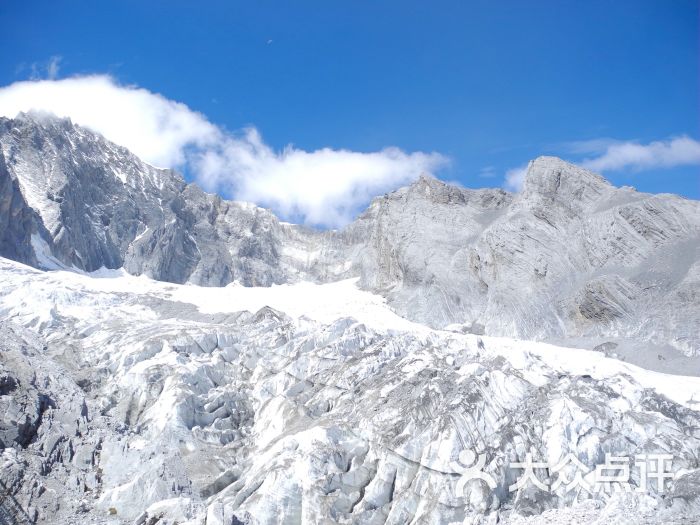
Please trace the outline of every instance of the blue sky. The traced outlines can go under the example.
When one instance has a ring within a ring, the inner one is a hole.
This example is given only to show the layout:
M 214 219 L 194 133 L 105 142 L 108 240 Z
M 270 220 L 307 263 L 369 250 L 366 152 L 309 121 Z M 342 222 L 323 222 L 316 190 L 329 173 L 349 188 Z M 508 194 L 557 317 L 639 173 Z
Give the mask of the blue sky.
M 604 156 L 614 140 L 644 146 L 661 141 L 652 151 L 666 159 L 635 162 L 635 150 L 595 164 L 616 184 L 630 184 L 644 191 L 677 193 L 700 199 L 700 177 L 693 142 L 700 138 L 699 4 L 696 0 L 437 2 L 207 2 L 55 1 L 0 3 L 0 85 L 7 86 L 22 80 L 102 74 L 121 85 L 137 85 L 204 114 L 210 122 L 235 134 L 248 125 L 256 127 L 266 145 L 278 152 L 290 144 L 309 153 L 325 147 L 360 152 L 376 152 L 393 145 L 405 152 L 437 152 L 450 160 L 434 169 L 442 179 L 455 180 L 468 187 L 501 186 L 507 172 L 542 154 L 553 154 L 576 161 Z M 679 156 L 670 151 L 673 138 L 689 137 Z

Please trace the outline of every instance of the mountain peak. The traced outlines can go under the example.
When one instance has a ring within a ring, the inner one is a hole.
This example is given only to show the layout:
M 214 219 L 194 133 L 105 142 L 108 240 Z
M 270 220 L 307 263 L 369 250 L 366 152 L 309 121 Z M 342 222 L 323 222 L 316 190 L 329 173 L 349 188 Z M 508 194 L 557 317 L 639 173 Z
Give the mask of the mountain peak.
M 603 194 L 613 189 L 612 185 L 600 175 L 553 156 L 540 156 L 530 162 L 525 179 L 522 194 L 524 198 L 545 198 L 549 200 L 565 201 L 569 202 L 576 201 L 585 203 L 596 200 Z
M 73 121 L 68 117 L 60 117 L 50 112 L 34 109 L 32 109 L 25 112 L 24 111 L 20 111 L 13 120 L 16 122 L 32 124 L 33 125 L 39 125 L 43 127 L 56 127 L 60 129 L 68 129 L 73 127 Z
M 436 188 L 445 186 L 446 184 L 431 174 L 426 172 L 422 172 L 419 176 L 409 187 L 416 188 Z

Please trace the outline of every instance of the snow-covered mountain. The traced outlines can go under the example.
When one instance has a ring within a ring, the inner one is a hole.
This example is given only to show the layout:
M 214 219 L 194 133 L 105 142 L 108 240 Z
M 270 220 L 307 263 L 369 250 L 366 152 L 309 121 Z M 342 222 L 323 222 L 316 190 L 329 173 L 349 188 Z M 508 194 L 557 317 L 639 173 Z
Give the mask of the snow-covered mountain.
M 241 523 L 692 523 L 700 513 L 700 203 L 672 195 L 651 195 L 612 186 L 600 176 L 551 157 L 531 162 L 522 193 L 457 188 L 425 175 L 408 187 L 375 199 L 357 220 L 341 231 L 318 231 L 281 222 L 269 211 L 209 195 L 171 171 L 154 168 L 93 132 L 49 115 L 24 114 L 0 123 L 0 523 L 226 524 Z M 600 485 L 596 469 L 624 455 L 630 492 Z M 646 483 L 658 454 L 671 455 L 667 481 Z M 539 463 L 532 472 L 546 487 L 516 486 L 527 458 Z M 466 477 L 477 458 L 485 480 Z
M 700 354 L 700 333 L 694 321 L 700 317 L 700 203 L 673 195 L 651 195 L 612 186 L 600 176 L 554 158 L 540 157 L 530 164 L 523 191 L 515 196 L 500 190 L 471 190 L 450 186 L 426 175 L 410 186 L 374 200 L 365 213 L 342 231 L 320 232 L 280 222 L 270 211 L 207 194 L 172 171 L 153 168 L 107 140 L 66 120 L 39 114 L 21 114 L 16 120 L 0 119 L 1 255 L 38 267 L 66 266 L 91 271 L 104 267 L 175 283 L 221 286 L 236 281 L 251 287 L 302 281 L 327 282 L 359 276 L 361 287 L 387 297 L 391 307 L 402 316 L 440 328 L 457 323 L 477 332 L 483 326 L 486 334 L 563 342 L 585 338 L 596 344 L 612 340 L 631 357 L 639 351 L 639 342 L 652 343 L 654 358 L 681 359 L 675 369 L 683 369 L 689 364 L 680 357 Z

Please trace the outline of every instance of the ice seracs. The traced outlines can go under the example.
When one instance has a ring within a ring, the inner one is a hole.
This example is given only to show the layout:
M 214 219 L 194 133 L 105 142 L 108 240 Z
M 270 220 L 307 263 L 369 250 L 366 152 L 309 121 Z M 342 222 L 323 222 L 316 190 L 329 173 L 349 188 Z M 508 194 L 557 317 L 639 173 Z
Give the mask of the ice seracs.
M 599 519 L 618 510 L 619 496 L 560 488 L 538 494 L 531 486 L 510 492 L 518 472 L 508 467 L 532 454 L 540 461 L 554 461 L 572 454 L 591 472 L 610 454 L 672 454 L 675 478 L 662 492 L 628 493 L 638 518 L 664 516 L 671 520 L 698 515 L 698 471 L 700 378 L 669 376 L 607 358 L 602 353 L 517 340 L 433 330 L 397 317 L 380 297 L 358 289 L 354 280 L 325 285 L 298 284 L 264 288 L 217 288 L 169 284 L 117 272 L 83 275 L 66 271 L 44 272 L 0 259 L 0 312 L 6 337 L 0 359 L 5 416 L 0 422 L 0 434 L 6 447 L 1 478 L 19 505 L 41 523 L 73 523 L 76 515 L 87 521 L 110 523 L 226 523 L 333 522 L 342 523 L 471 522 L 476 519 L 520 523 L 521 516 L 553 511 Z M 459 474 L 452 466 L 465 449 L 485 456 L 484 470 L 497 484 L 492 491 L 477 481 L 462 483 L 466 493 L 458 493 Z M 556 477 L 539 470 L 537 475 L 550 486 Z M 630 482 L 635 489 L 642 481 L 633 467 Z M 299 292 L 310 299 L 294 304 Z

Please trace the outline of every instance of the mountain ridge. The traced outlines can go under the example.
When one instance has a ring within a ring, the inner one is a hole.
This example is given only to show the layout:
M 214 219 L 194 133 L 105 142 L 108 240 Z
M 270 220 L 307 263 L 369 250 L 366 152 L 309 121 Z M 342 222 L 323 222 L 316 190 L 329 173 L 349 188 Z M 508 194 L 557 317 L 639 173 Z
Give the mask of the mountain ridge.
M 206 193 L 174 172 L 151 167 L 120 147 L 66 119 L 30 114 L 0 121 L 0 209 L 6 220 L 1 255 L 35 266 L 54 261 L 86 271 L 122 267 L 130 273 L 169 282 L 221 287 L 235 280 L 247 286 L 265 286 L 306 280 L 321 283 L 358 276 L 360 287 L 384 295 L 394 310 L 404 317 L 436 327 L 458 324 L 463 331 L 483 326 L 487 334 L 542 340 L 577 338 L 648 341 L 688 356 L 700 354 L 700 335 L 693 328 L 693 316 L 700 317 L 698 302 L 689 301 L 700 263 L 700 202 L 673 195 L 640 193 L 630 187 L 616 188 L 601 176 L 552 156 L 531 160 L 521 193 L 513 194 L 500 189 L 465 189 L 424 174 L 410 185 L 374 199 L 358 218 L 342 230 L 325 231 L 281 222 L 271 211 Z

